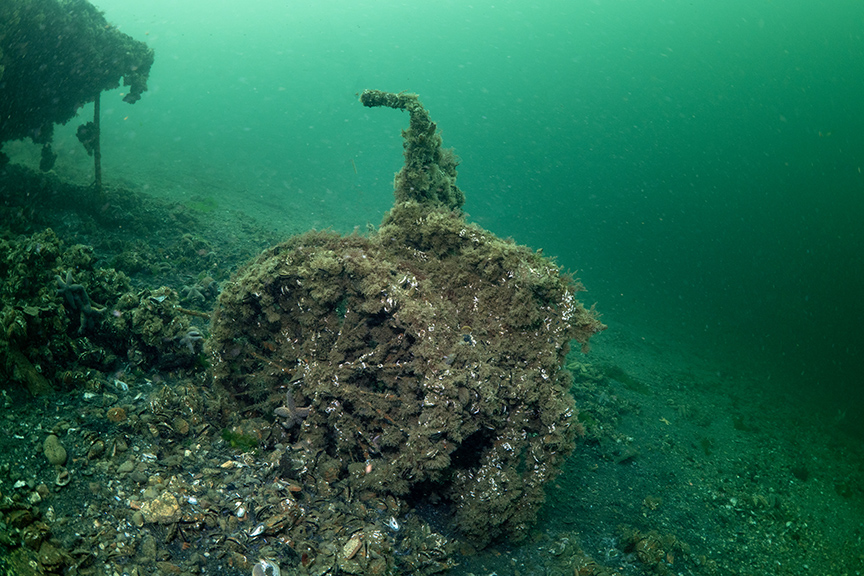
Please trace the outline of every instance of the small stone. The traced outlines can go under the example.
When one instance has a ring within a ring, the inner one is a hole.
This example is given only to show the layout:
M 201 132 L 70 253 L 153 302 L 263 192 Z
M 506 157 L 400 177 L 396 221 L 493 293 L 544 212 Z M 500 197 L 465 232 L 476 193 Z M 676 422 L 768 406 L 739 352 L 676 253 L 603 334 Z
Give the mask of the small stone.
M 149 563 L 155 562 L 157 551 L 157 545 L 154 537 L 149 535 L 144 537 L 139 550 L 140 557 L 144 560 Z
M 166 561 L 157 561 L 156 564 L 157 568 L 163 573 L 168 574 L 180 574 L 184 571 L 182 569 L 179 565 Z
M 372 559 L 369 563 L 367 570 L 367 574 L 374 576 L 379 575 L 385 574 L 387 570 L 387 565 L 386 560 L 382 557 L 377 557 Z
M 124 452 L 128 450 L 128 446 L 126 442 L 122 437 L 117 437 L 114 442 L 115 451 L 119 453 L 120 452 Z
M 40 564 L 46 569 L 52 572 L 58 571 L 56 569 L 63 566 L 65 559 L 62 551 L 54 546 L 47 542 L 43 542 L 40 547 L 38 557 Z
M 60 442 L 58 437 L 52 434 L 46 438 L 43 444 L 43 452 L 50 463 L 56 466 L 61 466 L 65 464 L 67 459 L 67 452 Z
M 126 420 L 127 416 L 125 410 L 121 407 L 112 407 L 107 411 L 106 418 L 110 421 L 114 423 L 118 423 Z
M 182 454 L 175 454 L 161 459 L 160 463 L 164 466 L 169 468 L 181 466 L 182 462 Z
M 176 433 L 183 436 L 187 435 L 189 433 L 190 427 L 189 423 L 184 419 L 179 417 L 174 419 L 173 424 L 173 428 Z
M 120 465 L 117 469 L 118 473 L 128 473 L 133 471 L 135 467 L 135 463 L 131 460 L 127 460 Z
M 137 470 L 130 473 L 129 477 L 132 481 L 138 484 L 144 484 L 149 480 L 149 476 L 143 472 Z
M 140 528 L 144 525 L 144 515 L 139 511 L 137 511 L 132 514 L 132 521 L 134 525 Z
M 141 544 L 138 548 L 138 554 L 143 564 L 153 564 L 156 560 L 156 539 L 147 534 L 141 542 Z
M 47 498 L 50 494 L 50 491 L 46 484 L 42 483 L 36 487 L 36 491 L 42 498 L 43 499 Z

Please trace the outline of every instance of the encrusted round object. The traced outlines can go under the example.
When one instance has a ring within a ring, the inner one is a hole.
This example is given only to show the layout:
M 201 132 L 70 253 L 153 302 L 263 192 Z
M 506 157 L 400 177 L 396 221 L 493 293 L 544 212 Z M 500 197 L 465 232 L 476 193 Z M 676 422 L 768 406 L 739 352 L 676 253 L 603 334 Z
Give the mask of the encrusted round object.
M 574 298 L 581 286 L 545 257 L 466 222 L 459 213 L 405 201 L 392 209 L 377 232 L 368 237 L 311 231 L 265 251 L 242 270 L 222 293 L 212 326 L 214 375 L 223 386 L 283 425 L 284 433 L 333 458 L 319 460 L 327 469 L 308 469 L 309 478 L 346 479 L 356 495 L 365 490 L 407 499 L 431 490 L 444 497 L 461 532 L 481 545 L 498 535 L 523 536 L 543 500 L 543 485 L 553 477 L 573 446 L 575 414 L 568 372 L 561 367 L 572 338 L 586 346 L 590 336 L 605 327 Z M 360 463 L 352 475 L 351 464 Z

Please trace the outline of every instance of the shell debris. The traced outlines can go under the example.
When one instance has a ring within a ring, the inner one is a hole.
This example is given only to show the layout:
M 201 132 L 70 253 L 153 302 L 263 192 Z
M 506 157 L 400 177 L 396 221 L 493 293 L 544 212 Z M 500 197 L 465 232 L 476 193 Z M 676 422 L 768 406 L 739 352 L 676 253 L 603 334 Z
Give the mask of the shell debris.
M 363 536 L 361 532 L 358 532 L 353 535 L 343 546 L 341 550 L 342 556 L 346 559 L 351 559 L 355 556 L 362 546 L 362 542 Z
M 260 559 L 253 567 L 252 572 L 252 576 L 281 576 L 281 572 L 278 564 L 268 559 Z

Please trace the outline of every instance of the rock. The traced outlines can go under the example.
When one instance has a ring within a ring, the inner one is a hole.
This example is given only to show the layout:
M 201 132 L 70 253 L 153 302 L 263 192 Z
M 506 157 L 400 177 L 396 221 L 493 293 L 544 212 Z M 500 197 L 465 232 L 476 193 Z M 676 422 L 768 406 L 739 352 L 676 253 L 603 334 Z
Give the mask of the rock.
M 179 435 L 184 436 L 188 434 L 190 429 L 189 423 L 183 418 L 178 417 L 173 420 L 173 426 L 174 432 Z
M 115 452 L 124 452 L 128 450 L 128 445 L 126 441 L 122 438 L 119 437 L 115 439 L 114 445 L 115 447 Z
M 154 563 L 157 555 L 157 547 L 155 538 L 149 535 L 144 537 L 143 541 L 139 549 L 140 558 L 144 560 L 147 563 Z
M 38 525 L 34 524 L 25 528 L 21 533 L 21 537 L 23 544 L 34 551 L 38 551 L 48 531 L 43 531 Z
M 126 420 L 127 416 L 125 410 L 121 407 L 113 407 L 108 410 L 106 414 L 106 418 L 111 422 L 115 423 L 119 423 Z
M 178 521 L 181 515 L 179 503 L 174 495 L 168 492 L 164 492 L 153 500 L 144 503 L 141 507 L 141 512 L 146 522 L 152 523 L 169 524 Z
M 20 509 L 18 510 L 13 510 L 6 515 L 5 522 L 13 528 L 21 529 L 31 524 L 35 519 L 29 509 Z
M 149 476 L 143 472 L 136 470 L 129 475 L 129 477 L 132 481 L 138 484 L 145 484 L 149 480 Z
M 43 542 L 40 547 L 38 555 L 39 561 L 43 568 L 48 571 L 53 572 L 58 572 L 66 562 L 66 558 L 62 550 L 47 542 Z
M 182 568 L 178 565 L 170 562 L 164 561 L 157 561 L 156 564 L 157 568 L 163 573 L 168 574 L 180 574 L 183 572 Z
M 96 459 L 100 457 L 104 454 L 105 450 L 105 443 L 101 440 L 96 440 L 90 448 L 88 452 L 88 459 L 92 460 Z
M 56 466 L 61 466 L 65 464 L 67 459 L 67 453 L 57 436 L 52 434 L 46 438 L 43 444 L 43 452 L 50 463 Z

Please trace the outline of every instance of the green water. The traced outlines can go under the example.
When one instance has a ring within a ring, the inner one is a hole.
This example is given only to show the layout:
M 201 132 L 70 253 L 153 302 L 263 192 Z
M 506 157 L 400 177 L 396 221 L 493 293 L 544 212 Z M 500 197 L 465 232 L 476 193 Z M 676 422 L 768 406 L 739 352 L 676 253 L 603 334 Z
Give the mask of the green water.
M 154 193 L 219 209 L 238 208 L 287 233 L 315 226 L 347 231 L 379 220 L 392 201 L 392 177 L 401 165 L 400 129 L 407 126 L 407 114 L 361 107 L 355 94 L 366 88 L 417 92 L 463 161 L 459 176 L 471 219 L 493 231 L 552 254 L 581 277 L 605 318 L 640 328 L 658 344 L 683 341 L 784 393 L 854 415 L 864 408 L 863 304 L 864 130 L 860 103 L 864 100 L 864 5 L 859 1 L 587 1 L 358 1 L 98 0 L 109 21 L 156 50 L 149 91 L 134 107 L 121 102 L 119 93 L 103 95 L 103 160 L 106 181 L 128 179 Z M 88 162 L 69 125 L 56 146 L 62 162 Z

